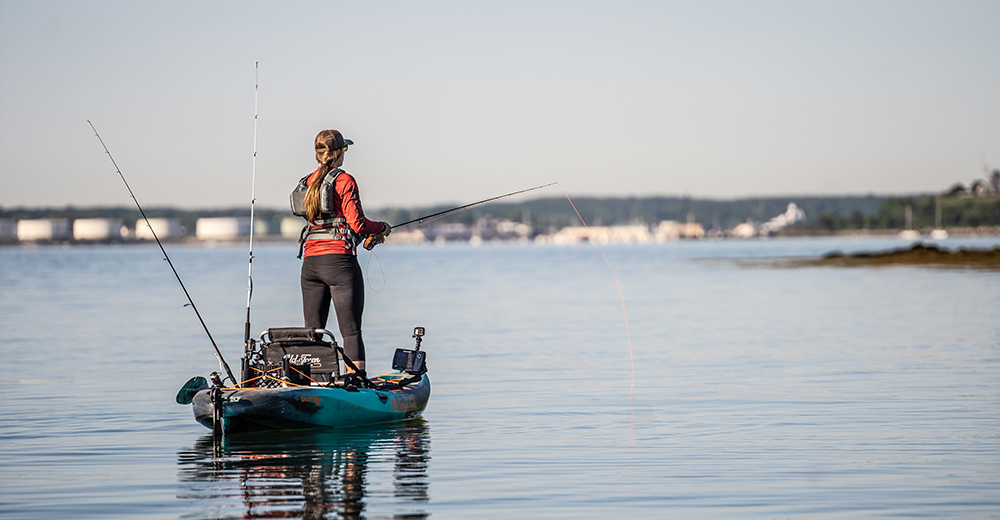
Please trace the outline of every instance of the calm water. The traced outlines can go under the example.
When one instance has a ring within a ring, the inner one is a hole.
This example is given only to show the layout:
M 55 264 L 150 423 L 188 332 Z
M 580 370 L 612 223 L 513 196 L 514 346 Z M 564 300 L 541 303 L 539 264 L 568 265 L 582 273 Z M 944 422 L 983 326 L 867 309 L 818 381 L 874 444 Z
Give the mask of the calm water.
M 864 268 L 779 268 L 759 259 L 901 247 L 892 239 L 796 239 L 604 247 L 624 292 L 635 377 L 618 288 L 598 250 L 592 246 L 384 246 L 360 258 L 370 280 L 364 326 L 372 371 L 387 370 L 393 348 L 410 346 L 412 326 L 424 326 L 433 391 L 428 410 L 415 422 L 371 430 L 234 438 L 217 443 L 173 397 L 187 378 L 217 370 L 211 345 L 156 247 L 0 248 L 0 347 L 5 375 L 0 380 L 0 518 L 844 518 L 863 517 L 1000 518 L 1000 272 L 916 267 Z M 239 365 L 246 303 L 246 246 L 177 247 L 167 250 L 231 366 Z M 296 246 L 256 245 L 253 329 L 301 324 Z M 948 241 L 944 245 L 994 246 L 1000 239 Z

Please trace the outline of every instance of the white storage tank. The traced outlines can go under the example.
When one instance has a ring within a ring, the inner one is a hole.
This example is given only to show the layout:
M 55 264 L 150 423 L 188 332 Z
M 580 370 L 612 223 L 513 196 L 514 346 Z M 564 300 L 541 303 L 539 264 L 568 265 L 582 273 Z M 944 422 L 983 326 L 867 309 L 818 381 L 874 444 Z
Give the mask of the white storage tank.
M 181 226 L 178 219 L 166 218 L 150 218 L 148 227 L 144 219 L 137 219 L 135 226 L 135 238 L 149 240 L 154 240 L 153 233 L 155 231 L 156 236 L 162 239 L 172 236 L 176 236 L 181 234 Z M 152 232 L 150 230 L 150 225 L 152 228 Z
M 266 236 L 271 234 L 271 225 L 269 221 L 262 219 L 255 219 L 254 223 L 253 232 L 255 237 L 259 237 Z
M 122 235 L 122 220 L 110 219 L 92 218 L 94 219 L 76 219 L 73 223 L 73 237 L 77 240 L 103 240 L 111 238 L 120 238 Z
M 301 231 L 306 222 L 303 218 L 297 217 L 285 217 L 281 219 L 280 232 L 281 236 L 289 238 L 299 238 Z
M 29 219 L 25 220 L 20 220 L 17 225 L 17 236 L 19 240 L 24 241 L 49 240 L 60 238 L 64 238 L 68 236 L 69 226 L 67 219 Z
M 221 218 L 201 218 L 196 221 L 196 237 L 201 240 L 229 240 L 244 236 L 248 236 L 250 231 L 250 218 L 223 217 Z

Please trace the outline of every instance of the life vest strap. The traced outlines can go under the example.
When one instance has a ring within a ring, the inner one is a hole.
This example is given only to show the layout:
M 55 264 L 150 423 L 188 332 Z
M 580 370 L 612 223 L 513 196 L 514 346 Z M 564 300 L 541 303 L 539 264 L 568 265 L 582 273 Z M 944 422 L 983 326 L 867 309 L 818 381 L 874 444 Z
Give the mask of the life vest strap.
M 346 247 L 350 251 L 355 251 L 358 240 L 357 236 L 348 226 L 344 217 L 331 217 L 333 218 L 322 219 L 320 224 L 308 224 L 301 229 L 299 241 L 300 247 L 297 258 L 301 259 L 304 252 L 304 245 L 307 240 L 339 240 L 344 242 Z

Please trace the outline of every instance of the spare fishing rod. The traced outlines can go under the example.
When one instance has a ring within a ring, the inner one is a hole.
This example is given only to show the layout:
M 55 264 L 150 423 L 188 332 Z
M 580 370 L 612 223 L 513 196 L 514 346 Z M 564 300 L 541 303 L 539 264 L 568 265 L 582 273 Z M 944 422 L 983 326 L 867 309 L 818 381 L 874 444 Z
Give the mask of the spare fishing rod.
M 415 223 L 419 225 L 430 219 L 436 220 L 447 216 L 473 207 L 491 202 L 508 197 L 541 189 L 557 184 L 557 182 L 551 183 L 505 194 L 464 205 L 417 218 L 398 224 L 392 226 L 393 229 L 410 225 Z M 369 235 L 364 242 L 364 247 L 369 250 L 373 249 L 376 244 L 375 235 Z
M 103 140 L 90 120 L 87 120 L 95 133 L 106 153 L 109 157 L 120 177 L 126 186 L 132 199 L 135 203 L 146 224 L 174 274 L 184 293 L 187 298 L 189 304 L 194 311 L 209 338 L 221 367 L 226 373 L 229 379 L 235 384 L 237 382 L 230 368 L 224 359 L 219 349 L 206 324 L 193 301 L 178 273 L 171 261 L 142 208 L 131 189 L 124 176 Z
M 246 312 L 245 335 L 244 340 L 245 352 L 244 363 L 249 360 L 253 349 L 253 340 L 251 337 L 251 301 L 253 284 L 252 279 L 253 246 L 254 228 L 255 180 L 257 149 L 257 129 L 258 113 L 257 104 L 259 80 L 259 62 L 255 62 L 255 69 L 254 123 L 253 155 L 252 168 L 251 198 L 250 213 L 250 227 L 248 273 L 247 301 Z M 244 373 L 241 377 L 245 378 L 248 376 Z

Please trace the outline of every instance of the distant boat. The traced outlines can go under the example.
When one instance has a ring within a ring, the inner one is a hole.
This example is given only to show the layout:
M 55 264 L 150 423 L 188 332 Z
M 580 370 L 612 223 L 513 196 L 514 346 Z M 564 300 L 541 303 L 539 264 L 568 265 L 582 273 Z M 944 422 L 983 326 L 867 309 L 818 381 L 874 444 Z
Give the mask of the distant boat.
M 944 240 L 948 239 L 949 235 L 947 231 L 943 229 L 941 224 L 942 218 L 942 210 L 940 200 L 936 200 L 935 223 L 935 229 L 931 231 L 930 238 L 934 240 Z
M 899 238 L 905 240 L 915 240 L 920 239 L 921 235 L 916 231 L 912 230 L 912 211 L 911 206 L 907 205 L 905 209 L 905 219 L 906 229 L 897 234 Z

